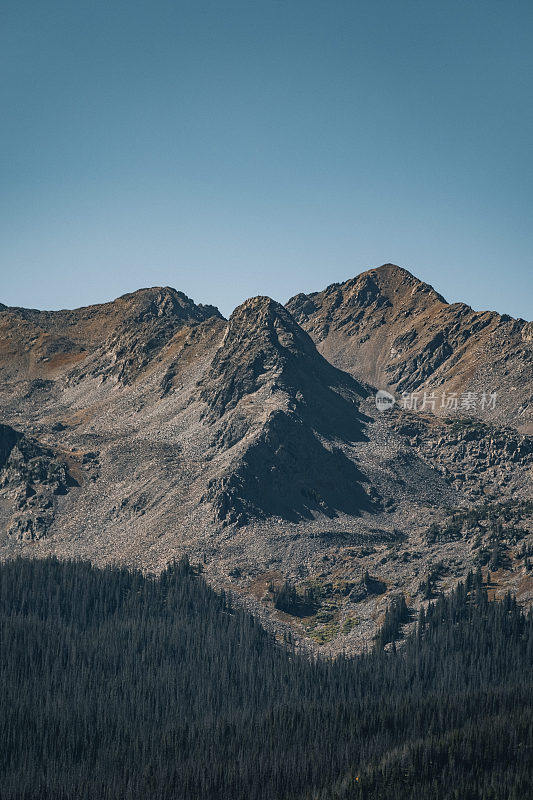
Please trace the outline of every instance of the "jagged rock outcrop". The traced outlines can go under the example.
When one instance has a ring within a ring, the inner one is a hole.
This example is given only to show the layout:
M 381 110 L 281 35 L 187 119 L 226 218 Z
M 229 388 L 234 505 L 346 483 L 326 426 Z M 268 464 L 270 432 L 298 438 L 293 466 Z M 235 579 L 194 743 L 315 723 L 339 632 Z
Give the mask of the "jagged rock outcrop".
M 503 497 L 517 488 L 517 482 L 526 486 L 533 483 L 533 437 L 517 433 L 513 427 L 498 427 L 473 419 L 456 418 L 436 419 L 427 415 L 413 414 L 401 414 L 392 421 L 392 427 L 408 441 L 410 447 L 424 460 L 440 472 L 449 483 L 462 490 L 474 502 L 487 495 Z
M 5 534 L 21 539 L 35 540 L 45 535 L 53 521 L 58 496 L 67 493 L 70 487 L 76 483 L 70 474 L 66 463 L 48 448 L 42 447 L 39 443 L 6 425 L 0 425 L 0 508 Z
M 334 424 L 348 426 L 357 420 L 356 403 L 369 394 L 368 389 L 328 363 L 318 352 L 311 338 L 300 327 L 284 307 L 267 297 L 257 297 L 246 301 L 231 315 L 222 345 L 217 352 L 209 369 L 200 383 L 201 397 L 209 407 L 212 416 L 217 417 L 234 408 L 248 396 L 266 388 L 270 395 L 280 392 L 286 395 L 291 409 L 298 407 L 309 423 L 316 426 L 323 434 L 333 424 L 331 415 L 334 411 Z M 359 431 L 352 430 L 350 435 L 360 435 L 360 423 L 356 423 Z
M 184 294 L 168 287 L 137 292 L 127 295 L 115 302 L 125 305 L 125 313 L 119 314 L 120 323 L 115 325 L 108 334 L 105 341 L 96 353 L 95 363 L 91 368 L 92 374 L 113 375 L 121 382 L 125 384 L 131 383 L 150 362 L 157 357 L 178 331 L 194 329 L 198 325 L 212 318 L 222 319 L 218 309 L 212 306 L 197 305 Z M 78 371 L 83 372 L 83 366 Z

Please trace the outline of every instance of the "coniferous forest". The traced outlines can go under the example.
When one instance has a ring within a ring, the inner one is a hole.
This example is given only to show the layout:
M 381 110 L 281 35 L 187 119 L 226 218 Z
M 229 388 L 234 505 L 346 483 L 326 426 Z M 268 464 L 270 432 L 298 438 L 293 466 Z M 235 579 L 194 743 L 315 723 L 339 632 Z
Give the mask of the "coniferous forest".
M 184 559 L 156 578 L 117 568 L 97 569 L 86 563 L 17 559 L 0 566 L 0 800 L 326 800 L 360 798 L 367 800 L 521 800 L 533 796 L 533 614 L 524 615 L 510 596 L 501 602 L 489 602 L 479 574 L 473 575 L 450 596 L 434 600 L 405 641 L 395 644 L 407 613 L 403 603 L 390 610 L 384 632 L 371 653 L 356 658 L 312 659 L 274 641 L 247 613 L 232 606 L 229 597 L 215 594 Z

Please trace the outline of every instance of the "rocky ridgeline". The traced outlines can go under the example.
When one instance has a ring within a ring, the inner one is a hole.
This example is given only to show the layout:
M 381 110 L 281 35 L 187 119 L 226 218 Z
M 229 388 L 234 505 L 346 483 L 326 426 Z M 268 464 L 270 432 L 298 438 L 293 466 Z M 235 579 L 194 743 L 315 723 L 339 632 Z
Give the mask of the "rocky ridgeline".
M 68 382 L 75 385 L 87 377 L 114 378 L 123 384 L 130 384 L 172 339 L 175 334 L 184 328 L 192 328 L 211 318 L 223 319 L 214 306 L 196 304 L 184 294 L 168 287 L 154 287 L 127 294 L 112 302 L 80 308 L 75 310 L 47 311 L 19 308 L 0 307 L 0 333 L 2 333 L 4 358 L 0 358 L 0 375 L 8 381 L 12 378 L 53 379 L 68 371 Z
M 110 332 L 104 328 L 105 338 L 95 351 L 88 369 L 82 364 L 73 374 L 71 380 L 79 381 L 88 374 L 94 376 L 98 375 L 105 379 L 112 376 L 125 385 L 131 384 L 147 366 L 151 362 L 156 358 L 177 333 L 185 328 L 189 331 L 212 317 L 222 319 L 218 309 L 212 306 L 197 305 L 184 294 L 173 289 L 167 287 L 159 289 L 144 290 L 120 298 L 124 306 L 124 314 L 113 320 Z
M 406 270 L 389 263 L 342 284 L 333 284 L 320 292 L 296 295 L 286 305 L 299 324 L 308 332 L 331 363 L 378 387 L 410 392 L 437 387 L 461 392 L 480 389 L 499 392 L 499 406 L 490 417 L 494 422 L 507 421 L 533 432 L 531 375 L 533 371 L 533 349 L 531 345 L 531 323 L 492 312 L 476 312 L 464 303 L 449 304 L 430 286 L 418 280 Z

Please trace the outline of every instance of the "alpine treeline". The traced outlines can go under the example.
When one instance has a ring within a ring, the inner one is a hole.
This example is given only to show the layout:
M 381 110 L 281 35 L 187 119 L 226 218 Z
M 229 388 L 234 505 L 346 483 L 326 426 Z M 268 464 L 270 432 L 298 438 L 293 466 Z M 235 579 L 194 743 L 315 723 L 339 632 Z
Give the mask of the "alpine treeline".
M 533 615 L 524 615 L 510 596 L 501 602 L 488 602 L 479 574 L 428 607 L 400 647 L 383 646 L 408 615 L 402 604 L 389 615 L 389 629 L 371 653 L 356 658 L 312 659 L 274 641 L 249 614 L 232 606 L 229 596 L 214 593 L 185 561 L 173 565 L 157 578 L 118 568 L 97 569 L 86 563 L 18 559 L 0 565 L 0 799 L 5 800 L 356 800 L 522 800 L 533 795 Z

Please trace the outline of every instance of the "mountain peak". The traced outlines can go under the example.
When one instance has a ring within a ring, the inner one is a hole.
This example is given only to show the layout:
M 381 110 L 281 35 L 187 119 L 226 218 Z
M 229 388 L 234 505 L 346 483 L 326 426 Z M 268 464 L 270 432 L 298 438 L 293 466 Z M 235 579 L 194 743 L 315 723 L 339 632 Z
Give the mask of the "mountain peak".
M 306 320 L 316 312 L 318 307 L 339 313 L 343 309 L 350 309 L 351 314 L 354 306 L 376 310 L 381 307 L 404 305 L 406 310 L 434 304 L 446 304 L 446 300 L 430 285 L 418 279 L 406 269 L 391 263 L 369 269 L 342 283 L 332 283 L 322 291 L 307 294 L 301 293 L 290 299 L 286 306 L 304 328 Z
M 287 322 L 291 316 L 285 307 L 270 297 L 258 295 L 247 299 L 234 309 L 229 319 L 229 330 L 233 329 L 237 326 L 244 324 L 250 328 L 250 332 L 269 324 L 278 318 Z
M 129 293 L 127 293 L 108 303 L 78 309 L 79 313 L 89 311 L 97 315 L 102 312 L 110 311 L 120 318 L 122 316 L 141 322 L 148 318 L 165 316 L 177 318 L 184 321 L 201 321 L 212 316 L 222 317 L 218 309 L 210 305 L 197 304 L 184 293 L 168 286 L 145 287 Z
M 434 287 L 418 278 L 407 269 L 391 263 L 386 263 L 377 268 L 371 269 L 359 276 L 359 278 L 369 274 L 374 275 L 382 290 L 385 292 L 392 289 L 399 292 L 403 290 L 411 290 L 411 294 L 415 294 L 419 293 L 426 294 L 431 300 L 446 303 L 446 300 L 434 288 Z
M 390 302 L 397 303 L 402 297 L 415 299 L 409 302 L 414 305 L 433 303 L 446 303 L 445 299 L 429 284 L 419 279 L 408 270 L 392 263 L 387 263 L 375 268 L 367 270 L 341 284 L 334 284 L 325 291 L 334 287 L 350 297 L 355 292 L 358 302 L 367 303 L 376 301 L 381 296 Z
M 476 312 L 464 303 L 449 304 L 433 287 L 417 278 L 407 270 L 394 264 L 385 264 L 369 270 L 343 283 L 332 284 L 320 292 L 298 295 L 287 302 L 287 307 L 297 321 L 311 336 L 323 355 L 336 366 L 373 385 L 405 392 L 438 386 L 450 391 L 462 393 L 467 389 L 481 394 L 488 389 L 485 363 L 492 363 L 491 375 L 495 374 L 494 365 L 499 363 L 499 388 L 502 395 L 504 386 L 509 386 L 502 401 L 512 413 L 522 415 L 522 408 L 511 399 L 518 386 L 526 386 L 529 355 L 523 351 L 525 324 L 491 312 Z M 511 371 L 506 359 L 515 366 Z
M 295 521 L 311 517 L 315 510 L 330 516 L 338 510 L 354 515 L 371 506 L 370 500 L 361 486 L 363 476 L 351 460 L 330 442 L 341 439 L 352 442 L 364 439 L 363 419 L 359 412 L 359 402 L 366 392 L 352 377 L 331 366 L 318 352 L 312 340 L 285 308 L 269 297 L 259 296 L 246 300 L 230 316 L 225 335 L 208 371 L 199 383 L 201 398 L 209 408 L 204 418 L 213 426 L 215 447 L 220 455 L 228 450 L 232 452 L 229 471 L 211 481 L 206 495 L 219 521 L 243 524 L 251 517 L 265 518 L 272 515 Z
M 388 262 L 378 267 L 372 268 L 366 271 L 372 271 L 380 273 L 404 275 L 405 276 L 412 279 L 418 280 L 410 271 L 405 268 L 390 262 Z
M 312 339 L 297 323 L 287 309 L 267 296 L 258 296 L 248 299 L 236 308 L 230 317 L 222 345 L 214 357 L 210 370 L 202 382 L 202 396 L 216 417 L 235 406 L 243 396 L 254 393 L 269 378 L 278 377 L 285 372 L 290 363 L 303 358 L 308 360 L 319 357 Z
M 234 313 L 240 309 L 251 309 L 253 310 L 266 309 L 274 311 L 278 311 L 285 308 L 281 304 L 270 297 L 265 295 L 257 295 L 247 299 L 236 308 L 233 313 Z
M 230 317 L 225 342 L 227 343 L 244 338 L 250 341 L 263 342 L 263 346 L 270 346 L 276 348 L 307 351 L 315 349 L 312 340 L 298 324 L 289 311 L 281 304 L 267 296 L 257 296 L 248 299 L 235 309 Z
M 46 376 L 57 368 L 68 370 L 75 366 L 79 374 L 107 375 L 116 374 L 121 382 L 131 382 L 148 363 L 154 358 L 179 330 L 196 326 L 212 318 L 223 319 L 218 309 L 213 306 L 197 304 L 183 293 L 166 286 L 144 288 L 123 295 L 111 301 L 70 310 L 44 311 L 14 307 L 0 309 L 5 319 L 6 329 L 14 332 L 14 340 L 21 342 L 8 358 L 0 361 L 0 370 L 16 371 L 17 363 L 24 364 L 30 358 L 35 377 Z M 86 359 L 92 359 L 90 366 Z
M 283 389 L 293 398 L 304 393 L 310 398 L 312 394 L 319 391 L 312 382 L 318 380 L 321 385 L 343 385 L 348 391 L 361 396 L 366 391 L 349 376 L 332 367 L 319 353 L 311 337 L 299 325 L 287 308 L 268 297 L 258 296 L 248 299 L 237 308 L 230 317 L 222 344 L 214 358 L 209 371 L 202 381 L 202 398 L 208 405 L 215 416 L 219 416 L 237 405 L 243 397 L 254 393 L 268 384 L 273 387 L 272 391 Z

